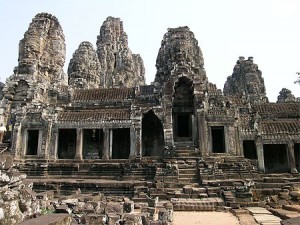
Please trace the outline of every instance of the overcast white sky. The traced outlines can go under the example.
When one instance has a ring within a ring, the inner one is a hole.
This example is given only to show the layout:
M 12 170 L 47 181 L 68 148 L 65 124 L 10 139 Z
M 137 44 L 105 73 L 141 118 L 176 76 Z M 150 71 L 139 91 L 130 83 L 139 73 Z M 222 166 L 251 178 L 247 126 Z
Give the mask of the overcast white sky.
M 65 34 L 67 50 L 67 57 L 65 65 L 65 72 L 72 55 L 82 41 L 90 41 L 96 49 L 96 39 L 103 21 L 109 16 L 119 17 L 123 20 L 124 30 L 128 34 L 129 46 L 132 52 L 140 54 L 143 58 L 146 70 L 146 78 L 148 85 L 152 82 L 156 73 L 155 62 L 162 38 L 167 29 L 180 26 L 189 26 L 198 41 L 204 57 L 205 67 L 209 81 L 217 84 L 218 88 L 222 89 L 227 76 L 231 75 L 234 66 L 239 56 L 254 56 L 254 61 L 262 72 L 265 82 L 268 97 L 270 101 L 276 101 L 279 91 L 284 87 L 290 89 L 295 96 L 300 96 L 300 86 L 294 83 L 297 77 L 295 72 L 300 71 L 300 0 L 180 0 L 41 0 L 0 0 L 0 74 L 2 83 L 13 72 L 13 68 L 18 65 L 18 45 L 33 18 L 37 13 L 44 12 L 50 13 L 56 16 L 60 22 Z

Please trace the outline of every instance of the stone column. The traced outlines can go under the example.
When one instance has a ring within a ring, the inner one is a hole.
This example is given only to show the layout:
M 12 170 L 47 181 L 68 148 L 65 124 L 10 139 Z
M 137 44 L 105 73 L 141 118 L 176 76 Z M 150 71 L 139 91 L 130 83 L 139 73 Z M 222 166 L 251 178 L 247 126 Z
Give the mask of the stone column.
M 113 151 L 112 153 L 113 147 L 113 129 L 110 129 L 109 132 L 109 158 L 112 159 L 112 155 Z
M 110 147 L 110 143 L 109 139 L 110 141 L 109 132 L 110 130 L 106 128 L 103 129 L 104 135 L 104 144 L 103 155 L 102 159 L 106 160 L 109 159 L 109 151 Z
M 264 172 L 265 172 L 264 157 L 263 142 L 262 144 L 261 140 L 257 140 L 256 143 L 256 147 L 258 162 L 258 167 L 259 171 Z
M 28 138 L 28 134 L 27 129 L 23 129 L 21 133 L 22 133 L 21 137 L 22 143 L 21 149 L 22 149 L 21 157 L 26 156 L 27 152 L 27 146 Z
M 76 150 L 75 159 L 80 160 L 84 159 L 83 158 L 82 156 L 83 140 L 83 129 L 81 128 L 77 128 L 76 146 Z
M 50 159 L 55 160 L 58 158 L 58 142 L 59 134 L 59 130 L 53 130 L 53 134 L 54 146 L 51 146 L 50 144 L 50 149 L 51 147 L 49 154 Z M 52 144 L 52 141 L 51 142 Z
M 39 158 L 45 158 L 45 149 L 43 149 L 43 144 L 42 146 L 43 138 L 43 131 L 41 130 L 39 130 L 38 139 L 38 141 L 37 154 Z
M 191 121 L 192 129 L 192 137 L 193 143 L 194 145 L 198 145 L 197 140 L 197 124 L 196 120 L 197 121 L 195 116 L 193 115 L 191 115 L 191 117 L 192 123 Z
M 137 141 L 136 139 L 137 137 L 135 128 L 132 125 L 130 128 L 130 154 L 129 158 L 132 159 L 134 159 L 137 155 L 137 147 L 136 143 Z
M 208 142 L 209 137 L 208 136 L 209 134 L 207 126 L 205 119 L 205 116 L 203 111 L 197 110 L 197 114 L 198 120 L 197 118 L 198 130 L 198 136 L 199 146 L 200 156 L 206 156 L 209 154 L 208 149 L 209 149 Z
M 294 144 L 293 142 L 289 142 L 287 146 L 288 158 L 289 166 L 291 173 L 298 173 L 297 168 L 296 170 L 296 165 L 294 151 Z

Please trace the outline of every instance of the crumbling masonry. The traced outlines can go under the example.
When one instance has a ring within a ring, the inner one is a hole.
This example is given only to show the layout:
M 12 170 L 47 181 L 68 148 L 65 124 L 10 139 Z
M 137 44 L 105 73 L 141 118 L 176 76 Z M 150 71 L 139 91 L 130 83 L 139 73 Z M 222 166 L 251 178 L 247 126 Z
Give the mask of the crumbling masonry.
M 56 190 L 57 186 L 62 192 L 71 193 L 80 188 L 83 193 L 98 189 L 106 194 L 125 195 L 142 202 L 147 196 L 173 200 L 174 209 L 181 210 L 179 198 L 198 198 L 221 197 L 229 205 L 255 201 L 254 191 L 262 193 L 263 174 L 283 174 L 287 183 L 300 172 L 300 102 L 286 88 L 281 91 L 277 103 L 268 103 L 262 74 L 252 57 L 246 58 L 240 57 L 236 63 L 232 75 L 227 78 L 223 92 L 209 81 L 205 71 L 202 53 L 193 32 L 187 27 L 170 28 L 163 37 L 156 61 L 157 74 L 150 86 L 145 84 L 143 60 L 140 55 L 132 53 L 128 46 L 127 36 L 123 29 L 123 22 L 118 18 L 108 17 L 101 27 L 97 39 L 96 50 L 90 42 L 81 42 L 70 61 L 66 75 L 63 70 L 65 60 L 66 46 L 63 31 L 56 17 L 44 12 L 35 16 L 19 45 L 19 60 L 13 74 L 7 79 L 2 91 L 2 120 L 10 130 L 7 140 L 11 145 L 11 153 L 21 172 L 25 172 L 33 180 L 35 190 Z M 216 199 L 212 207 L 223 204 Z M 102 178 L 110 182 L 101 183 Z

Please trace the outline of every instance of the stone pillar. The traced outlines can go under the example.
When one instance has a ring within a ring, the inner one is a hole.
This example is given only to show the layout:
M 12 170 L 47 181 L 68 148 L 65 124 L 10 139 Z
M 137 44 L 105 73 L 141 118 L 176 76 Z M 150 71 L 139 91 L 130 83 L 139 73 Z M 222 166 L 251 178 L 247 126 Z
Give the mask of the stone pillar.
M 205 116 L 203 111 L 197 110 L 197 114 L 198 120 L 197 118 L 198 126 L 198 136 L 200 156 L 206 156 L 209 154 L 208 149 L 208 136 L 209 134 L 207 126 L 205 119 Z
M 21 150 L 22 148 L 21 157 L 26 156 L 27 150 L 28 134 L 27 129 L 23 129 L 21 133 L 22 134 L 21 137 L 22 143 Z
M 258 160 L 258 170 L 261 172 L 265 172 L 264 157 L 263 142 L 262 144 L 261 140 L 257 140 L 256 143 L 257 156 Z
M 112 155 L 113 151 L 112 153 L 113 149 L 113 129 L 110 129 L 109 132 L 109 158 L 112 159 Z
M 102 159 L 106 160 L 109 159 L 109 155 L 110 143 L 110 137 L 109 132 L 110 130 L 106 128 L 103 129 L 104 135 L 104 144 L 103 155 Z
M 84 159 L 83 158 L 82 156 L 83 142 L 83 129 L 81 128 L 77 128 L 76 146 L 76 150 L 75 159 L 80 160 Z
M 58 158 L 58 144 L 59 134 L 59 130 L 53 130 L 53 134 L 54 146 L 50 146 L 51 148 L 49 154 L 50 159 L 55 160 Z M 51 142 L 52 144 L 52 141 Z
M 39 130 L 38 141 L 37 154 L 39 158 L 45 158 L 45 149 L 44 149 L 42 144 L 43 140 L 43 131 L 41 130 Z
M 288 158 L 289 166 L 291 173 L 298 173 L 297 168 L 296 170 L 296 165 L 294 151 L 294 144 L 293 142 L 289 142 L 287 146 Z
M 130 154 L 129 158 L 132 159 L 136 157 L 137 155 L 137 147 L 136 143 L 137 141 L 136 139 L 137 137 L 135 128 L 132 125 L 130 128 Z
M 197 121 L 194 115 L 191 115 L 192 125 L 191 123 L 192 127 L 192 135 L 193 143 L 194 145 L 198 145 L 197 140 L 197 124 L 196 120 Z

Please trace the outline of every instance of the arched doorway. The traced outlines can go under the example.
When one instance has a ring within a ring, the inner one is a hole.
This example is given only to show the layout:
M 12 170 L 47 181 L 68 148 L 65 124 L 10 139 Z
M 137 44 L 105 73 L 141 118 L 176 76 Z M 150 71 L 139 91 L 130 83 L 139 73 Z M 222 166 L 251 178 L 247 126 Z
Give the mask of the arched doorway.
M 194 101 L 193 88 L 192 81 L 185 77 L 181 77 L 178 81 L 175 86 L 174 90 L 175 89 L 173 97 L 173 106 L 172 110 L 173 114 L 173 125 L 174 141 L 181 142 L 192 141 L 193 137 L 192 121 L 194 109 Z
M 164 139 L 163 128 L 162 124 L 160 120 L 154 113 L 152 110 L 151 110 L 144 114 L 142 121 L 142 155 L 145 156 L 162 156 L 163 152 L 164 144 Z

